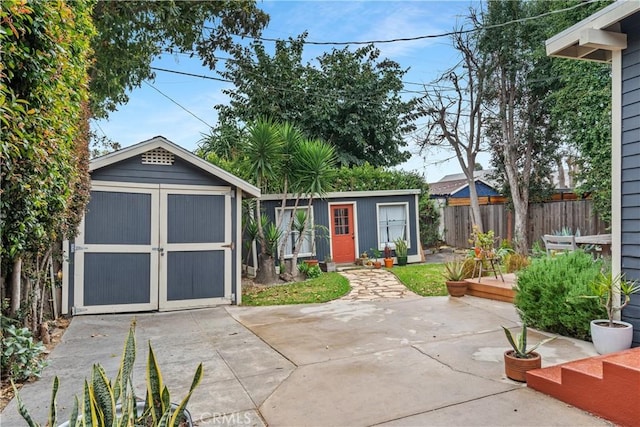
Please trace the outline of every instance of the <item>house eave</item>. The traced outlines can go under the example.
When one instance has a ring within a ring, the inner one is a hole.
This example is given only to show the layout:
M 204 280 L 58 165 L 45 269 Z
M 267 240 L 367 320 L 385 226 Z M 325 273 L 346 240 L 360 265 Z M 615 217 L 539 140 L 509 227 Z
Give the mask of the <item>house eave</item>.
M 156 148 L 162 148 L 170 152 L 176 156 L 198 168 L 229 183 L 241 189 L 244 195 L 252 197 L 260 197 L 261 194 L 260 189 L 228 172 L 196 156 L 192 153 L 161 136 L 157 136 L 150 139 L 103 156 L 90 160 L 89 171 L 92 172 L 123 160 L 139 155 Z
M 546 42 L 546 52 L 548 56 L 560 57 L 609 63 L 612 61 L 612 52 L 624 50 L 627 46 L 627 39 L 626 34 L 620 33 L 618 23 L 622 20 L 640 11 L 640 2 L 633 0 L 619 0 L 606 7 L 549 39 Z
M 382 190 L 360 191 L 330 192 L 327 193 L 320 198 L 324 199 L 347 198 L 377 197 L 384 196 L 411 195 L 419 195 L 422 191 L 418 189 L 401 189 L 397 190 Z M 269 200 L 282 200 L 283 194 L 264 194 L 259 198 L 264 201 Z M 297 196 L 294 194 L 287 194 L 287 199 L 293 199 Z

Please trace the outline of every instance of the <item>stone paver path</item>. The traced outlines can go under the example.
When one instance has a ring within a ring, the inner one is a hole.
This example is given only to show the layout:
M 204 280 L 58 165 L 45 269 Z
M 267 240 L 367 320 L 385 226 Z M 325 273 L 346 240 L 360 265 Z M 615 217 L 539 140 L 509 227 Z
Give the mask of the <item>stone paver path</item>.
M 380 269 L 356 269 L 339 272 L 348 279 L 352 288 L 349 294 L 343 297 L 342 300 L 361 301 L 373 301 L 386 299 L 409 298 L 417 298 L 419 296 L 408 289 L 391 273 L 386 270 Z

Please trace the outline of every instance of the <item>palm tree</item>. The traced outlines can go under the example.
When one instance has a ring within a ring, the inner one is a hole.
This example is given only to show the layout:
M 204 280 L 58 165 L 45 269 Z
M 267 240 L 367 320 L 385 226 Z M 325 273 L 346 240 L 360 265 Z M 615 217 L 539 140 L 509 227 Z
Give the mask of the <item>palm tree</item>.
M 246 156 L 250 173 L 255 179 L 256 185 L 264 192 L 267 188 L 267 183 L 272 180 L 277 180 L 281 169 L 283 142 L 277 125 L 269 119 L 259 119 L 249 127 L 246 149 Z M 258 226 L 258 240 L 260 244 L 260 251 L 256 281 L 260 283 L 273 283 L 277 280 L 275 272 L 275 266 L 273 258 L 266 241 L 264 228 L 261 219 L 261 206 L 260 199 L 256 200 L 256 222 Z
M 282 178 L 283 182 L 282 191 L 281 214 L 276 228 L 281 229 L 282 223 L 286 216 L 285 210 L 290 183 L 294 174 L 293 163 L 300 145 L 304 138 L 304 136 L 300 130 L 291 124 L 286 122 L 279 126 L 280 135 L 283 143 L 283 154 L 281 166 Z M 286 245 L 292 230 L 293 220 L 293 215 L 288 222 L 286 230 L 283 230 L 283 234 L 280 243 L 279 254 L 280 274 L 285 273 L 285 264 L 284 260 L 285 256 Z M 293 211 L 295 212 L 298 205 L 299 198 L 296 198 Z
M 309 233 L 314 233 L 311 229 L 312 207 L 314 196 L 322 197 L 330 190 L 332 181 L 335 175 L 336 152 L 333 146 L 319 140 L 306 140 L 300 144 L 295 156 L 293 165 L 297 181 L 297 187 L 299 195 L 307 194 L 308 200 L 308 214 L 306 219 L 305 230 Z M 297 258 L 303 243 L 306 233 L 300 233 L 295 244 L 292 260 L 292 266 L 294 269 L 297 264 Z M 312 250 L 314 245 L 312 237 Z

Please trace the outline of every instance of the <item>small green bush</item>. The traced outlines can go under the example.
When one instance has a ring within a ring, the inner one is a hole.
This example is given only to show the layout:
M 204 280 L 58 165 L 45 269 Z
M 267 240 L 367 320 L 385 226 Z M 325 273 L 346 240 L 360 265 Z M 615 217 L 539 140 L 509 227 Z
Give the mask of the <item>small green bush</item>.
M 508 253 L 504 258 L 504 263 L 505 269 L 507 273 L 513 273 L 521 270 L 527 267 L 530 263 L 530 259 L 526 256 L 521 254 L 515 253 Z
M 530 326 L 547 331 L 581 339 L 589 339 L 589 325 L 591 320 L 605 316 L 603 309 L 599 307 L 596 301 L 581 297 L 590 293 L 590 285 L 600 274 L 602 267 L 602 260 L 594 261 L 592 256 L 582 251 L 574 251 L 560 256 L 536 258 L 532 262 L 530 266 L 517 273 L 517 294 L 515 300 L 515 306 L 521 311 L 522 320 Z
M 1 364 L 2 376 L 6 376 L 15 381 L 21 382 L 27 380 L 32 376 L 39 377 L 42 371 L 46 365 L 46 361 L 41 358 L 46 348 L 41 342 L 34 342 L 31 332 L 28 328 L 17 328 L 15 325 L 9 324 L 2 330 L 2 342 Z
M 307 272 L 306 271 L 307 278 L 311 279 L 319 277 L 322 273 L 321 269 L 320 269 L 319 265 L 314 265 L 310 267 L 309 268 Z

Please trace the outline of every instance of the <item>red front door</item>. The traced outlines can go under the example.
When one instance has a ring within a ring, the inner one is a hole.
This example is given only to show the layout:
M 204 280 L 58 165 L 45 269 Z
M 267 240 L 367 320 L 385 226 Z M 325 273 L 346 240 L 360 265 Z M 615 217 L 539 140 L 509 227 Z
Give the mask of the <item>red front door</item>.
M 353 205 L 348 204 L 346 205 L 331 205 L 331 226 L 332 254 L 334 261 L 339 263 L 344 262 L 355 262 L 355 234 L 353 216 Z

